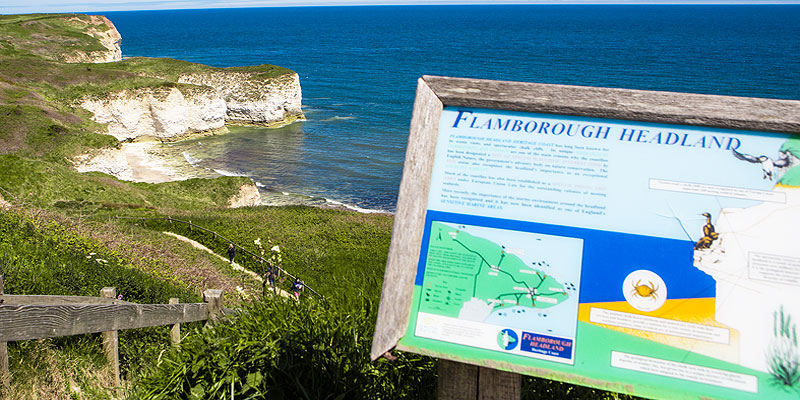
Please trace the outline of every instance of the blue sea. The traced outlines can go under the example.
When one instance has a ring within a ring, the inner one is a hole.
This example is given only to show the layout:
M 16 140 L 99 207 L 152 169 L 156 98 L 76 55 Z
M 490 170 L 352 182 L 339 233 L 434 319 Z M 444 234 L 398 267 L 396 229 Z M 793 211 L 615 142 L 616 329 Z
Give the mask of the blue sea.
M 121 33 L 123 56 L 169 57 L 221 67 L 274 63 L 298 72 L 303 90 L 303 108 L 308 120 L 279 129 L 235 128 L 228 134 L 172 144 L 167 150 L 197 176 L 244 175 L 258 183 L 265 204 L 341 204 L 355 209 L 391 211 L 395 208 L 417 79 L 424 74 L 520 81 L 790 99 L 800 99 L 800 5 L 530 5 L 504 6 L 475 5 L 469 6 L 395 6 L 271 8 L 106 12 Z

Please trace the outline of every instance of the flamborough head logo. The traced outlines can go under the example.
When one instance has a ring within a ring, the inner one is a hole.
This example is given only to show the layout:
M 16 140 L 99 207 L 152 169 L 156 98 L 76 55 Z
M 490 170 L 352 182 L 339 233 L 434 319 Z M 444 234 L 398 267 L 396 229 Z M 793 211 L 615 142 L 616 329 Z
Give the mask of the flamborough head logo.
M 518 336 L 514 330 L 510 329 L 504 329 L 499 332 L 497 338 L 497 342 L 500 347 L 505 350 L 513 350 L 519 344 Z

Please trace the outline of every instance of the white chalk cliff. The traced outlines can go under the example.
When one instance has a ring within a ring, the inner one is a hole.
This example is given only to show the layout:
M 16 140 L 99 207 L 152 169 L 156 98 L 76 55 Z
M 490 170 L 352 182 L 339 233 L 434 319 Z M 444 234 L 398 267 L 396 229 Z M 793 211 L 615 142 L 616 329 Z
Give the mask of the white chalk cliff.
M 140 75 L 163 80 L 171 83 L 162 86 L 133 89 L 85 97 L 76 104 L 92 112 L 94 121 L 108 124 L 108 132 L 120 140 L 136 139 L 143 136 L 161 139 L 172 139 L 189 133 L 214 131 L 223 128 L 226 123 L 269 126 L 284 124 L 304 119 L 301 107 L 302 95 L 298 75 L 288 70 L 283 74 L 271 77 L 264 77 L 264 72 L 257 68 L 209 68 L 186 68 L 192 72 L 180 74 L 175 82 L 153 73 L 141 72 Z M 97 39 L 106 50 L 88 53 L 76 51 L 63 56 L 65 62 L 108 62 L 119 61 L 123 58 L 120 46 L 121 36 L 110 20 L 103 16 L 76 16 L 65 20 Z
M 92 112 L 94 121 L 108 124 L 108 132 L 120 140 L 134 139 L 145 136 L 161 139 L 175 139 L 190 133 L 214 131 L 225 127 L 225 123 L 269 126 L 288 123 L 303 119 L 301 108 L 301 91 L 298 74 L 290 73 L 270 79 L 259 79 L 256 72 L 229 72 L 222 69 L 206 72 L 181 75 L 176 86 L 147 87 L 110 93 L 102 96 L 90 96 L 81 100 L 78 105 Z
M 94 121 L 107 124 L 108 133 L 121 141 L 145 136 L 164 139 L 175 138 L 189 133 L 215 130 L 225 127 L 226 105 L 213 89 L 206 87 L 192 87 L 182 85 L 177 87 L 142 88 L 111 93 L 104 97 L 86 98 L 79 105 L 92 112 Z
M 225 118 L 228 123 L 239 123 L 261 125 L 268 125 L 302 118 L 301 104 L 302 98 L 299 77 L 296 73 L 287 74 L 267 80 L 259 79 L 256 73 L 248 72 L 218 70 L 213 72 L 186 74 L 179 77 L 177 82 L 212 87 L 225 102 L 227 108 Z

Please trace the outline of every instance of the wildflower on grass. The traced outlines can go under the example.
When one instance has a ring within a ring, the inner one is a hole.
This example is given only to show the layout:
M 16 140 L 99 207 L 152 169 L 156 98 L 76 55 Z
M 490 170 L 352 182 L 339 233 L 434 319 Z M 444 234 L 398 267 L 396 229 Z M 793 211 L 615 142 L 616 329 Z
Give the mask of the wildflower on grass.
M 243 300 L 250 300 L 252 299 L 252 295 L 246 292 L 245 289 L 240 286 L 236 286 L 235 290 L 238 297 Z

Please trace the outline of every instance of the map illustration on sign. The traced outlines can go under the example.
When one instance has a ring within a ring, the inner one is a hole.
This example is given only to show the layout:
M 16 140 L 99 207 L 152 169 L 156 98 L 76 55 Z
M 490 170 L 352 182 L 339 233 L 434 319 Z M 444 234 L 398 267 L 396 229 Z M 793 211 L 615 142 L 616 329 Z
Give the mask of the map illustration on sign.
M 486 334 L 497 338 L 501 349 L 532 357 L 543 358 L 555 357 L 556 361 L 571 360 L 577 320 L 582 243 L 582 239 L 468 225 L 451 224 L 435 221 L 431 224 L 426 261 L 426 272 L 418 311 L 430 317 L 421 319 L 416 331 L 424 337 L 457 342 L 471 341 L 478 347 L 494 349 L 493 342 L 474 340 Z M 468 322 L 473 330 L 447 329 L 448 324 L 457 324 L 462 327 Z M 516 347 L 517 337 L 522 342 Z

